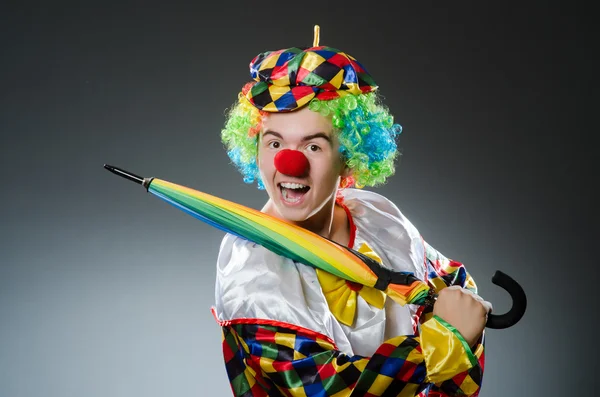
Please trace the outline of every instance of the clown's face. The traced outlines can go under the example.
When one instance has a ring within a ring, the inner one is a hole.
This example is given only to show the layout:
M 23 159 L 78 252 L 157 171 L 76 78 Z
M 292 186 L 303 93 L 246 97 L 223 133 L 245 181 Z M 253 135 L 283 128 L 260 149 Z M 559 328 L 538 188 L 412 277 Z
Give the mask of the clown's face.
M 323 116 L 305 107 L 299 110 L 287 113 L 272 113 L 265 117 L 262 130 L 259 137 L 257 161 L 263 183 L 270 198 L 270 207 L 276 211 L 274 215 L 295 223 L 301 223 L 332 210 L 341 175 L 346 177 L 347 171 L 339 151 L 339 143 L 333 131 L 331 121 Z

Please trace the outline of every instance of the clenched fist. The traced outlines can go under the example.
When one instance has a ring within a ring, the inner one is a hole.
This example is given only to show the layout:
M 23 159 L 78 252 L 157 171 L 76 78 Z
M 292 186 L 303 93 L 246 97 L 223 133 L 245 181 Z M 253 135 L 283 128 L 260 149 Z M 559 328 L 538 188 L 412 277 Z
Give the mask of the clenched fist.
M 481 335 L 485 327 L 487 320 L 487 315 L 492 308 L 491 304 L 472 292 L 459 286 L 451 286 L 441 290 L 435 303 L 433 309 L 433 314 L 438 316 L 457 329 L 469 345 L 471 347 L 475 344 Z

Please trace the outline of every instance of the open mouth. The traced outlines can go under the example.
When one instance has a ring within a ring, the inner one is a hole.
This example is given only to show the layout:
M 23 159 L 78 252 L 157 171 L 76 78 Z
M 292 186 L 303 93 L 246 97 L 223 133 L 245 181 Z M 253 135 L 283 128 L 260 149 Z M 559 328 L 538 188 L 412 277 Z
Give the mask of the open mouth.
M 287 203 L 293 204 L 299 202 L 310 189 L 310 187 L 302 184 L 282 182 L 278 184 L 278 186 L 281 192 L 283 200 Z

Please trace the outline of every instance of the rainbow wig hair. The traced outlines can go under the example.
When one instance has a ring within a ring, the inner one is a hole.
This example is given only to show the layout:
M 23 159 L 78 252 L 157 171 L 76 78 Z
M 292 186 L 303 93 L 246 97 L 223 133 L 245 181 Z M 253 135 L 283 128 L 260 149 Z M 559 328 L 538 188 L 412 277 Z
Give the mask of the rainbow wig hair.
M 381 101 L 376 92 L 354 95 L 350 94 L 329 100 L 312 99 L 308 104 L 309 109 L 329 118 L 340 143 L 340 152 L 348 167 L 352 170 L 351 177 L 341 179 L 340 188 L 351 187 L 377 186 L 383 184 L 395 171 L 394 162 L 398 154 L 395 138 L 402 132 L 401 126 L 395 123 L 388 109 Z M 269 113 L 258 109 L 246 99 L 245 94 L 252 83 L 248 83 L 239 95 L 237 103 L 229 110 L 225 125 L 221 132 L 222 140 L 227 149 L 227 154 L 243 176 L 244 182 L 249 183 L 257 182 L 259 189 L 264 189 L 257 166 L 258 134 L 262 127 L 262 119 Z

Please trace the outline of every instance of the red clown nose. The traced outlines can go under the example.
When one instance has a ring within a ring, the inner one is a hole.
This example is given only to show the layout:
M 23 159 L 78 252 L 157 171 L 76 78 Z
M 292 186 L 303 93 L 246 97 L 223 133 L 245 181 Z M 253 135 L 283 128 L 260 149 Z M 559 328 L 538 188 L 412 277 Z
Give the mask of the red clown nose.
M 304 176 L 307 172 L 309 167 L 309 162 L 305 155 L 301 151 L 287 149 L 283 149 L 276 154 L 274 160 L 274 165 L 279 172 L 285 175 L 296 177 Z

